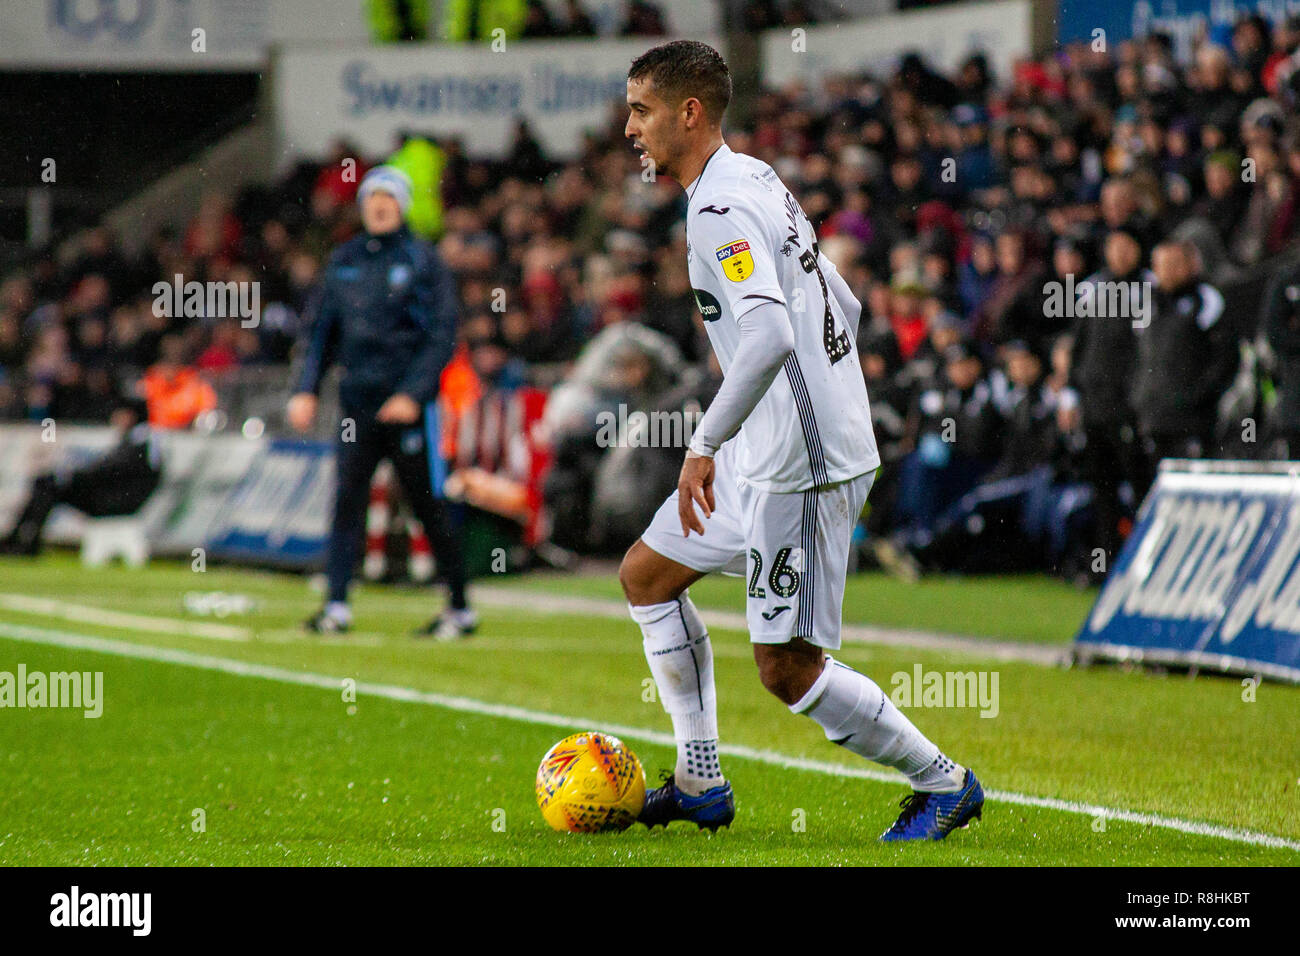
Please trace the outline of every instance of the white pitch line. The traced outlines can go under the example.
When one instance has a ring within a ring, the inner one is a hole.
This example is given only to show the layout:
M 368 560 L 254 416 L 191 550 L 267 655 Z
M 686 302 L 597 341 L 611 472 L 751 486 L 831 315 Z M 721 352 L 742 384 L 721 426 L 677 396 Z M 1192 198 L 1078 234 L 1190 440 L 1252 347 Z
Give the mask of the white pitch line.
M 247 628 L 211 623 L 114 611 L 98 607 L 75 604 L 59 600 L 12 593 L 0 593 L 0 608 L 108 627 L 208 638 L 230 641 L 251 641 L 251 633 Z
M 0 622 L 0 638 L 88 651 L 336 691 L 341 689 L 344 678 L 291 670 L 285 668 L 181 650 L 50 629 Z M 357 681 L 356 692 L 388 700 L 429 705 L 455 711 L 567 729 L 586 727 L 671 748 L 677 746 L 672 734 L 597 720 L 556 714 L 400 686 Z M 1107 807 L 1098 805 L 992 789 L 984 791 L 990 800 L 1173 830 L 1191 835 L 1300 852 L 1300 841 L 1270 834 L 1180 818 Z M 724 755 L 794 770 L 890 783 L 906 782 L 898 773 L 791 756 L 768 750 L 725 744 L 718 747 Z

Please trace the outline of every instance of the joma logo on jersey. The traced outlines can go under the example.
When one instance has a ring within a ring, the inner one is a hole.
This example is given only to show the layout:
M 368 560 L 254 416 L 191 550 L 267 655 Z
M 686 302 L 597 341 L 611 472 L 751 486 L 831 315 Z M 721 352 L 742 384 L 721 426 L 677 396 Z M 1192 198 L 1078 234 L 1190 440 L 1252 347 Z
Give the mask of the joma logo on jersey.
M 722 267 L 724 275 L 732 282 L 741 282 L 752 274 L 754 265 L 748 241 L 743 239 L 739 239 L 716 249 L 716 256 Z

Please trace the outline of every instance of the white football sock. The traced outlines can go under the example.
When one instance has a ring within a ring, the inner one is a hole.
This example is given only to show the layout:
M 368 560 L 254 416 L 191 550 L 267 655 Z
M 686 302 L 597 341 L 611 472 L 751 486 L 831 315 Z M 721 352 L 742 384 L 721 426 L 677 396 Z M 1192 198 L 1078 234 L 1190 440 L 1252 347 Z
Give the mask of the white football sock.
M 352 613 L 349 606 L 346 602 L 336 601 L 329 601 L 325 606 L 325 613 L 336 621 L 345 625 L 351 625 L 352 621 Z
M 696 795 L 725 782 L 718 758 L 718 731 L 711 645 L 704 624 L 686 593 L 676 600 L 653 605 L 629 606 L 630 615 L 641 627 L 647 660 L 661 701 L 673 724 L 678 753 L 675 775 L 676 785 L 686 793 Z
M 822 726 L 828 739 L 865 758 L 898 769 L 908 777 L 916 791 L 954 792 L 963 786 L 965 769 L 944 756 L 935 745 L 924 736 L 872 680 L 827 656 L 823 671 L 813 686 L 800 701 L 790 707 L 792 712 L 805 714 Z

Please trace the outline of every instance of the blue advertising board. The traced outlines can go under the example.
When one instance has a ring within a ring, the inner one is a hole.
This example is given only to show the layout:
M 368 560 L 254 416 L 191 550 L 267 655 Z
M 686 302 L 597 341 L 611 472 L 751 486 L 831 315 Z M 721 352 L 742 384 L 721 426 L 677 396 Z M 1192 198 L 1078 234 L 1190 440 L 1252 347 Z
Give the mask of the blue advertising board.
M 1076 650 L 1082 658 L 1100 657 L 1258 675 L 1300 683 L 1300 463 L 1166 462 L 1076 642 Z
M 1058 7 L 1058 38 L 1062 43 L 1081 40 L 1092 41 L 1097 29 L 1104 30 L 1108 45 L 1157 32 L 1170 35 L 1181 58 L 1187 56 L 1196 37 L 1206 33 L 1213 41 L 1226 46 L 1230 38 L 1232 24 L 1242 12 L 1258 12 L 1271 22 L 1300 13 L 1300 4 L 1293 0 L 1060 0 Z
M 327 443 L 276 439 L 255 459 L 238 484 L 229 493 L 220 514 L 210 530 L 206 547 L 212 558 L 304 567 L 314 566 L 323 558 L 329 529 L 335 473 L 332 446 Z

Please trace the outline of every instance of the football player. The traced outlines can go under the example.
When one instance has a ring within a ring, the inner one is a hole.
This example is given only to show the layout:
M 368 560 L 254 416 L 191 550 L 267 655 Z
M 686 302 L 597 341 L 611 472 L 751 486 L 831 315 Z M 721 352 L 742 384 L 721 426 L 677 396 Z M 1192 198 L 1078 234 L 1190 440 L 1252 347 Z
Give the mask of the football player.
M 727 148 L 720 125 L 732 91 L 729 71 L 720 54 L 704 43 L 682 40 L 655 47 L 633 61 L 627 81 L 628 120 L 625 131 L 654 173 L 682 183 L 687 197 L 688 272 L 710 341 L 726 377 L 694 433 L 674 492 L 621 562 L 620 578 L 665 708 L 672 720 L 679 753 L 674 774 L 648 795 L 640 819 L 650 827 L 683 819 L 714 830 L 735 818 L 733 792 L 720 767 L 712 655 L 707 631 L 687 592 L 690 585 L 711 571 L 743 571 L 747 580 L 747 620 L 760 680 L 793 711 L 818 722 L 831 742 L 906 774 L 914 790 L 883 840 L 940 839 L 981 814 L 983 791 L 973 772 L 949 759 L 900 712 L 876 683 L 825 653 L 838 649 L 850 537 L 880 464 L 855 340 L 861 307 L 831 262 L 820 253 L 812 224 L 770 165 Z

